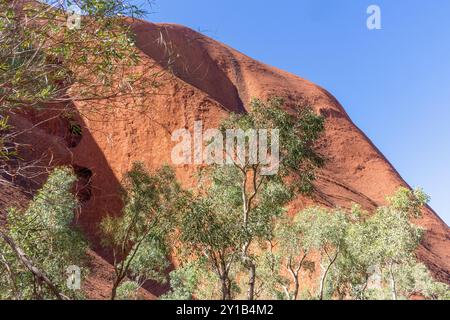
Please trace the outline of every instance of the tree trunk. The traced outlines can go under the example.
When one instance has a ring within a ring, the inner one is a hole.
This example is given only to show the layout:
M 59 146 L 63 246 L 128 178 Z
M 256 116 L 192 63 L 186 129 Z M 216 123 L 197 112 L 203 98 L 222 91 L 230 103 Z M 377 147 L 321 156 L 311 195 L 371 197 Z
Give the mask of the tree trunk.
M 391 279 L 391 286 L 392 298 L 393 300 L 397 300 L 397 292 L 395 278 L 393 271 L 393 265 L 391 262 L 390 266 L 390 270 L 389 268 Z
M 322 267 L 324 270 L 320 280 L 319 293 L 319 299 L 322 300 L 323 300 L 323 295 L 325 279 L 326 279 L 327 269 L 325 269 Z
M 229 301 L 227 300 L 231 300 L 231 293 L 230 282 L 227 276 L 225 276 L 221 278 L 222 290 L 222 300 Z
M 307 254 L 305 253 L 294 270 L 292 263 L 292 257 L 293 256 L 289 257 L 289 261 L 287 267 L 294 281 L 294 291 L 291 299 L 290 294 L 289 296 L 289 300 L 297 300 L 299 291 L 299 274 L 302 267 L 303 263 L 306 258 Z
M 326 269 L 325 269 L 320 282 L 320 286 L 319 293 L 320 291 L 319 299 L 322 300 L 323 300 L 324 290 L 325 282 L 329 271 L 336 260 L 339 254 L 339 251 L 337 251 L 334 257 L 329 263 Z
M 225 282 L 224 279 L 221 279 L 222 289 L 222 300 L 228 300 L 227 297 L 227 287 Z
M 11 248 L 19 259 L 25 266 L 29 271 L 33 273 L 37 281 L 45 283 L 50 290 L 55 296 L 58 300 L 69 300 L 69 298 L 61 293 L 57 288 L 47 276 L 46 274 L 36 267 L 32 261 L 28 258 L 22 249 L 18 246 L 16 244 L 12 239 L 2 232 L 0 230 L 0 236 Z
M 117 278 L 114 282 L 113 285 L 112 289 L 111 290 L 111 300 L 115 300 L 117 295 L 117 289 L 119 286 L 121 282 L 122 281 Z
M 4 265 L 9 275 L 9 278 L 10 282 L 14 297 L 17 299 L 20 299 L 19 292 L 16 285 L 16 277 L 14 272 L 6 259 L 0 251 L 0 260 Z
M 249 281 L 248 286 L 249 284 L 248 290 L 248 294 L 247 296 L 248 300 L 254 300 L 255 283 L 256 279 L 256 267 L 254 263 L 252 262 L 251 261 L 248 267 L 249 269 Z
M 297 300 L 298 296 L 299 288 L 299 284 L 298 275 L 299 274 L 295 275 L 294 280 L 294 287 L 293 300 Z

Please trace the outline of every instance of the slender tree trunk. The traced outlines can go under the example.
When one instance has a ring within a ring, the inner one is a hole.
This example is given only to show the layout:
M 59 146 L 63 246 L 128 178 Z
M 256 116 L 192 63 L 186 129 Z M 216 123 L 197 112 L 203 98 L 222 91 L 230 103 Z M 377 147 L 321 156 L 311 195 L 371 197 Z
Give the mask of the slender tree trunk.
M 224 280 L 222 279 L 221 278 L 222 288 L 222 300 L 227 301 L 225 300 L 229 300 L 228 297 L 228 289 L 226 284 Z
M 229 277 L 227 280 L 228 296 L 229 300 L 232 300 L 232 282 Z
M 288 287 L 284 285 L 282 285 L 283 290 L 287 299 L 287 300 L 291 300 L 291 296 L 289 292 Z
M 327 272 L 327 268 L 326 270 L 323 266 L 321 266 L 323 270 L 322 275 L 320 279 L 319 288 L 319 299 L 322 300 L 323 300 L 323 297 L 324 285 Z
M 298 274 L 294 277 L 294 287 L 293 300 L 297 300 L 298 296 L 299 289 L 299 285 Z
M 305 253 L 304 252 L 303 256 L 299 262 L 295 269 L 294 268 L 292 264 L 292 257 L 293 256 L 289 257 L 289 261 L 287 267 L 293 279 L 294 283 L 294 290 L 292 298 L 292 300 L 297 300 L 299 291 L 299 274 L 302 267 L 303 263 L 306 258 L 307 254 Z
M 231 282 L 229 278 L 228 270 L 226 267 L 226 266 L 225 262 L 222 262 L 223 270 L 224 271 L 219 271 L 220 273 L 219 275 L 221 280 L 222 290 L 222 300 L 227 300 L 225 301 L 231 300 Z
M 242 248 L 242 255 L 244 266 L 248 269 L 249 273 L 249 277 L 247 297 L 248 300 L 254 300 L 255 283 L 256 273 L 256 267 L 249 257 L 248 252 L 251 242 L 251 240 L 247 240 L 244 244 Z M 248 222 L 250 211 L 250 203 L 248 202 L 248 198 L 246 193 L 247 183 L 247 177 L 244 172 L 244 179 L 242 185 L 243 214 L 243 226 L 246 230 L 248 226 Z
M 250 300 L 254 300 L 254 296 L 256 277 L 256 267 L 254 263 L 253 262 L 249 262 L 249 267 L 248 265 L 249 273 L 249 278 L 247 299 Z
M 285 292 L 289 300 L 297 300 L 299 289 L 299 272 L 298 272 L 292 268 L 291 261 L 290 261 L 288 265 L 288 269 L 294 282 L 294 290 L 292 294 L 292 296 L 287 289 L 286 287 Z
M 218 254 L 218 258 L 216 258 L 216 254 L 214 253 L 211 254 L 214 260 L 214 265 L 216 269 L 216 272 L 221 282 L 222 300 L 231 300 L 231 281 L 229 275 L 230 266 L 232 262 L 232 260 L 227 263 L 224 253 L 219 251 Z
M 18 246 L 16 244 L 9 236 L 0 231 L 0 236 L 11 248 L 19 259 L 32 274 L 36 278 L 39 283 L 42 282 L 46 284 L 46 285 L 55 296 L 58 300 L 70 300 L 67 296 L 63 295 L 48 277 L 45 273 L 35 266 L 33 262 L 28 258 L 23 250 Z
M 324 290 L 325 282 L 329 271 L 336 260 L 338 256 L 339 252 L 340 251 L 337 251 L 334 257 L 329 263 L 326 269 L 325 269 L 320 281 L 319 295 L 319 299 L 322 300 L 323 300 Z
M 360 295 L 359 299 L 361 300 L 365 300 L 365 293 L 367 289 L 369 281 L 369 275 L 366 275 L 366 277 L 364 285 L 360 293 Z
M 393 300 L 397 300 L 396 286 L 394 278 L 391 275 L 391 284 L 392 298 Z
M 119 287 L 115 284 L 114 284 L 111 291 L 111 300 L 115 300 L 116 299 L 117 291 L 117 287 Z
M 116 278 L 113 283 L 113 285 L 111 291 L 111 300 L 115 300 L 117 296 L 117 290 L 121 283 L 123 279 L 123 277 L 116 277 Z
M 111 296 L 110 300 L 115 300 L 117 296 L 117 290 L 120 285 L 125 277 L 126 275 L 126 271 L 125 273 L 123 265 L 119 265 L 119 266 L 114 263 L 116 265 L 114 266 L 115 272 L 115 277 L 113 281 L 113 285 L 111 291 Z
M 14 297 L 17 299 L 20 299 L 19 292 L 16 285 L 16 276 L 12 268 L 6 259 L 0 251 L 0 260 L 4 265 L 9 275 L 9 278 L 10 282 Z
M 392 298 L 393 300 L 397 300 L 398 299 L 397 294 L 396 284 L 395 277 L 393 271 L 393 264 L 391 261 L 389 270 L 391 279 L 390 278 L 391 286 Z
M 231 285 L 227 275 L 221 277 L 222 291 L 222 300 L 226 301 L 231 300 L 231 290 L 230 285 Z
M 248 247 L 250 246 L 250 242 L 247 242 L 243 247 L 242 253 L 243 261 L 245 268 L 248 269 L 249 273 L 249 279 L 248 286 L 247 299 L 250 300 L 254 300 L 255 285 L 256 279 L 256 266 L 254 262 L 251 259 L 248 254 Z

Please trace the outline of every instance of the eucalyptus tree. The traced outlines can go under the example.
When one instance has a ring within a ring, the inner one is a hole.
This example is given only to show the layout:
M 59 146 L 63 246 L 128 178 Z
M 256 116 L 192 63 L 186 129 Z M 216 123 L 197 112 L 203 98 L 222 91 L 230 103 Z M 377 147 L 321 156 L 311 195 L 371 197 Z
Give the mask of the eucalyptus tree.
M 304 234 L 304 245 L 319 252 L 321 257 L 320 262 L 321 273 L 320 273 L 318 293 L 317 295 L 320 300 L 324 299 L 325 287 L 327 278 L 339 259 L 344 253 L 346 244 L 345 240 L 347 235 L 347 231 L 350 223 L 349 215 L 343 210 L 337 209 L 332 211 L 322 208 L 316 207 L 305 210 L 296 216 L 297 221 Z
M 195 249 L 198 255 L 206 257 L 221 283 L 223 300 L 233 298 L 232 288 L 237 286 L 230 273 L 233 269 L 237 273 L 239 264 L 247 274 L 247 299 L 251 300 L 255 299 L 255 287 L 257 267 L 256 258 L 261 250 L 257 250 L 258 244 L 273 237 L 274 219 L 285 212 L 284 208 L 295 194 L 310 194 L 313 190 L 313 182 L 315 178 L 315 169 L 323 165 L 323 159 L 316 150 L 316 143 L 324 128 L 324 119 L 316 114 L 308 107 L 300 106 L 290 112 L 283 110 L 283 99 L 274 98 L 264 102 L 256 99 L 252 101 L 249 111 L 243 114 L 233 114 L 221 124 L 221 134 L 213 138 L 210 144 L 224 146 L 222 137 L 226 135 L 226 165 L 214 165 L 204 170 L 201 181 L 203 186 L 196 196 L 190 209 L 185 212 L 181 222 L 182 240 Z M 271 132 L 266 141 L 260 142 L 258 134 Z M 248 144 L 248 154 L 243 146 L 238 141 Z M 270 168 L 266 167 L 271 162 Z
M 277 219 L 273 239 L 268 241 L 266 254 L 262 255 L 259 259 L 258 263 L 261 267 L 261 272 L 259 279 L 261 290 L 269 293 L 273 298 L 289 300 L 297 300 L 299 297 L 301 281 L 301 272 L 305 270 L 313 271 L 314 267 L 313 262 L 309 259 L 311 254 L 314 249 L 312 243 L 306 239 L 308 230 L 305 227 L 300 219 L 287 216 Z
M 415 218 L 420 218 L 423 207 L 429 199 L 420 189 L 414 190 L 401 188 L 392 196 L 388 197 L 388 205 L 380 207 L 369 213 L 356 204 L 350 210 L 342 209 L 331 209 L 316 207 L 308 208 L 298 213 L 292 218 L 278 219 L 275 235 L 271 243 L 277 250 L 271 250 L 265 261 L 265 276 L 262 280 L 266 285 L 265 290 L 271 290 L 275 297 L 286 299 L 298 299 L 299 271 L 310 269 L 308 254 L 319 253 L 319 263 L 321 270 L 318 282 L 317 299 L 405 299 L 416 293 L 431 299 L 440 299 L 448 297 L 449 290 L 448 286 L 433 279 L 429 270 L 417 260 L 416 252 L 425 231 L 413 223 Z
M 428 196 L 420 189 L 412 190 L 402 187 L 393 195 L 387 198 L 387 206 L 381 206 L 370 213 L 363 210 L 358 206 L 354 206 L 347 214 L 351 221 L 347 225 L 341 253 L 330 273 L 328 289 L 330 297 L 361 299 L 407 299 L 416 294 L 432 299 L 448 298 L 449 286 L 434 280 L 429 270 L 417 258 L 417 249 L 423 238 L 424 229 L 414 224 L 414 220 L 421 217 L 423 208 L 429 200 Z
M 73 224 L 77 207 L 77 200 L 71 191 L 76 178 L 72 170 L 68 168 L 57 168 L 50 175 L 46 183 L 37 193 L 26 210 L 11 208 L 8 213 L 7 222 L 0 226 L 0 299 L 57 299 L 82 298 L 81 289 L 76 287 L 86 275 L 85 266 L 87 262 L 86 255 L 87 245 L 81 234 Z M 73 285 L 67 285 L 69 278 L 68 272 L 72 266 L 76 266 L 74 271 L 78 271 Z
M 0 0 L 0 185 L 10 184 L 14 177 L 22 177 L 30 181 L 37 176 L 46 175 L 50 169 L 47 162 L 40 161 L 47 156 L 43 154 L 40 159 L 28 159 L 24 155 L 29 147 L 22 142 L 21 136 L 28 132 L 29 128 L 21 129 L 14 127 L 10 119 L 18 114 L 24 114 L 30 111 L 42 111 L 43 119 L 38 125 L 59 117 L 70 120 L 81 111 L 74 108 L 74 102 L 87 104 L 94 113 L 106 112 L 117 98 L 132 98 L 137 106 L 142 105 L 142 97 L 156 86 L 161 73 L 154 70 L 155 64 L 143 61 L 135 45 L 132 22 L 132 18 L 144 14 L 141 10 L 126 0 L 52 0 L 38 1 L 16 0 Z M 33 276 L 26 272 L 19 272 L 20 276 L 35 278 L 40 281 L 28 280 L 20 283 L 39 283 L 34 293 L 24 292 L 23 297 L 36 297 L 49 295 L 40 284 L 47 283 L 47 289 L 52 288 L 53 294 L 60 290 L 52 278 L 53 272 L 48 272 L 47 267 L 51 269 L 50 264 L 41 269 L 33 266 L 46 257 L 45 250 L 38 251 L 44 256 L 35 255 L 30 261 L 27 247 L 18 246 L 14 237 L 14 223 L 21 224 L 17 210 L 11 210 L 8 215 L 8 225 L 2 229 L 3 239 L 27 267 Z M 42 229 L 29 229 L 26 234 L 28 238 L 37 241 L 36 250 L 41 248 L 40 238 Z M 8 270 L 12 286 L 14 275 L 14 268 L 6 267 L 9 262 L 6 249 L 0 260 Z M 69 121 L 69 131 L 80 134 L 81 127 Z M 68 192 L 65 199 L 59 199 L 61 205 L 74 198 Z M 74 247 L 84 243 L 72 239 Z M 67 183 L 73 178 L 67 177 Z M 27 226 L 18 226 L 20 230 Z M 55 262 L 55 268 L 61 266 Z M 81 118 L 88 115 L 81 113 Z M 64 183 L 61 190 L 66 190 Z
M 152 173 L 147 171 L 143 164 L 135 163 L 124 179 L 124 207 L 120 216 L 107 216 L 101 221 L 102 241 L 103 245 L 112 251 L 113 258 L 114 276 L 111 293 L 111 299 L 115 299 L 119 287 L 128 276 L 140 284 L 150 279 L 157 280 L 161 282 L 165 282 L 165 273 L 170 264 L 168 258 L 169 253 L 168 237 L 174 229 L 174 217 L 186 206 L 182 191 L 172 170 L 166 166 Z
M 380 207 L 369 217 L 358 226 L 352 229 L 347 240 L 349 254 L 354 264 L 359 265 L 360 270 L 367 269 L 367 274 L 362 279 L 362 298 L 373 296 L 384 299 L 389 298 L 395 300 L 402 298 L 407 298 L 414 293 L 421 293 L 425 296 L 441 296 L 441 294 L 432 294 L 430 288 L 438 290 L 442 285 L 435 281 L 426 267 L 419 262 L 416 255 L 416 251 L 423 238 L 425 230 L 413 223 L 414 219 L 421 218 L 423 208 L 430 198 L 420 189 L 412 190 L 402 187 L 394 195 L 387 198 L 389 205 Z M 378 280 L 378 284 L 367 291 L 367 282 L 375 276 Z

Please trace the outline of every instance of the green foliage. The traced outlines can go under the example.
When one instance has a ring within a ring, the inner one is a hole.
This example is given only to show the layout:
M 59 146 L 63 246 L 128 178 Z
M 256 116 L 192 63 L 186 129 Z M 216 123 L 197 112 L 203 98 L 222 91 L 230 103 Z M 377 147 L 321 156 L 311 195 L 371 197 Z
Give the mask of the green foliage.
M 279 97 L 274 97 L 265 102 L 259 99 L 254 99 L 251 101 L 250 112 L 243 114 L 232 114 L 227 120 L 222 123 L 221 130 L 225 132 L 230 129 L 241 129 L 245 131 L 251 129 L 257 130 L 261 129 L 271 130 L 275 129 L 279 130 L 280 158 L 280 172 L 275 176 L 282 177 L 289 175 L 296 177 L 291 183 L 296 190 L 306 194 L 313 192 L 313 182 L 315 178 L 315 169 L 324 165 L 324 158 L 316 151 L 316 143 L 323 132 L 324 128 L 324 118 L 315 114 L 311 108 L 307 106 L 296 106 L 296 113 L 292 114 L 283 110 L 284 100 Z M 268 141 L 269 149 L 272 141 Z
M 439 290 L 448 286 L 435 282 L 425 266 L 417 262 L 416 250 L 421 241 L 424 230 L 413 224 L 411 220 L 420 216 L 422 208 L 428 202 L 428 197 L 419 189 L 413 191 L 401 187 L 394 195 L 388 198 L 389 205 L 377 209 L 374 214 L 365 219 L 360 219 L 356 223 L 350 224 L 345 241 L 345 251 L 342 257 L 337 263 L 333 273 L 335 287 L 343 286 L 351 293 L 347 293 L 359 299 L 407 299 L 413 294 L 419 294 L 432 299 L 442 298 L 444 290 Z M 356 208 L 359 217 L 368 216 Z
M 33 1 L 11 0 L 0 0 L 0 121 L 4 121 L 10 113 L 39 110 L 39 126 L 67 112 L 74 112 L 74 102 L 81 102 L 87 106 L 80 113 L 82 117 L 88 117 L 92 109 L 97 116 L 100 112 L 103 119 L 110 119 L 111 111 L 120 107 L 116 101 L 119 97 L 133 99 L 133 108 L 145 108 L 149 105 L 143 102 L 153 88 L 157 88 L 158 80 L 163 73 L 151 63 L 142 63 L 140 54 L 135 44 L 131 17 L 140 17 L 144 12 L 127 0 L 70 0 L 66 1 L 50 0 Z M 32 147 L 17 139 L 23 132 L 17 128 L 0 126 L 0 180 L 11 180 L 11 176 L 26 179 L 46 174 L 47 169 L 44 164 L 37 164 L 38 157 L 51 161 L 45 152 L 30 159 L 26 158 L 27 149 Z M 71 28 L 74 16 L 68 9 L 72 4 L 79 8 L 81 13 L 79 27 Z M 79 137 L 82 133 L 81 126 L 76 123 L 70 123 L 69 130 L 72 135 Z
M 7 161 L 11 159 L 13 157 L 17 155 L 16 149 L 11 143 L 11 139 L 12 138 L 8 137 L 8 132 L 14 128 L 9 124 L 9 117 L 7 116 L 4 117 L 0 115 L 0 161 Z
M 448 285 L 435 281 L 426 266 L 421 263 L 414 262 L 401 265 L 396 275 L 398 284 L 398 289 L 402 294 L 404 298 L 408 298 L 412 294 L 417 294 L 429 299 L 438 300 L 450 300 L 450 289 Z
M 275 98 L 265 102 L 253 99 L 250 112 L 243 114 L 234 114 L 222 123 L 221 130 L 225 132 L 232 130 L 279 130 L 280 160 L 280 170 L 273 175 L 265 175 L 262 170 L 263 164 L 260 158 L 257 163 L 250 163 L 248 154 L 245 159 L 234 159 L 232 164 L 214 166 L 203 171 L 200 177 L 200 190 L 192 199 L 189 208 L 181 213 L 180 221 L 181 241 L 193 257 L 205 257 L 208 270 L 216 274 L 223 299 L 232 299 L 242 292 L 238 279 L 242 278 L 242 272 L 248 272 L 248 298 L 252 300 L 255 296 L 256 269 L 261 249 L 267 241 L 273 238 L 275 220 L 285 212 L 284 206 L 299 192 L 307 194 L 313 190 L 314 170 L 324 162 L 321 157 L 315 150 L 315 143 L 323 130 L 323 118 L 314 114 L 309 108 L 301 107 L 296 115 L 292 115 L 282 109 L 283 100 Z M 268 149 L 273 142 L 270 138 L 268 145 Z M 285 179 L 289 175 L 295 179 Z
M 258 271 L 256 279 L 257 287 L 256 291 L 258 299 L 273 300 L 291 300 L 294 294 L 291 290 L 289 280 L 285 274 L 282 274 L 282 267 L 286 261 L 285 257 L 281 251 L 269 250 L 271 251 L 265 251 L 257 257 L 256 263 L 258 267 Z
M 262 298 L 274 299 L 296 299 L 300 297 L 320 299 L 408 299 L 415 294 L 430 299 L 448 299 L 450 291 L 448 285 L 435 281 L 426 266 L 418 262 L 416 255 L 417 248 L 422 238 L 423 230 L 410 221 L 420 216 L 422 208 L 428 202 L 428 197 L 420 189 L 412 191 L 402 187 L 394 195 L 388 198 L 389 205 L 377 208 L 373 214 L 364 211 L 356 204 L 350 211 L 339 209 L 332 210 L 316 207 L 306 209 L 298 213 L 293 219 L 286 217 L 277 220 L 274 237 L 270 242 L 269 250 L 258 259 L 259 271 L 258 280 Z M 302 280 L 308 274 L 304 272 L 316 270 L 314 262 L 308 260 L 311 255 L 320 253 L 319 265 L 321 270 L 316 293 L 310 296 L 308 292 L 301 293 Z
M 112 250 L 114 257 L 115 278 L 113 288 L 112 297 L 115 298 L 115 291 L 127 275 L 131 275 L 140 282 L 150 279 L 165 281 L 164 272 L 169 265 L 167 258 L 169 251 L 167 243 L 167 238 L 173 227 L 173 220 L 176 215 L 185 205 L 184 194 L 176 180 L 174 173 L 169 167 L 164 167 L 153 174 L 149 173 L 141 163 L 135 163 L 125 179 L 124 184 L 124 207 L 122 216 L 117 217 L 109 216 L 105 217 L 101 224 L 101 228 L 103 235 L 102 241 L 104 246 Z
M 142 298 L 139 294 L 139 292 L 138 292 L 140 288 L 139 284 L 133 281 L 124 281 L 117 289 L 117 295 L 116 299 L 119 300 L 141 300 Z
M 201 280 L 202 276 L 202 271 L 203 267 L 201 261 L 194 261 L 188 263 L 185 265 L 178 268 L 170 273 L 170 283 L 171 291 L 160 298 L 163 300 L 192 300 L 194 297 L 194 293 L 197 289 Z
M 4 230 L 25 253 L 39 269 L 43 270 L 60 291 L 69 297 L 78 298 L 82 297 L 80 292 L 69 289 L 66 284 L 68 278 L 66 271 L 69 266 L 76 265 L 82 268 L 82 277 L 86 273 L 83 267 L 86 262 L 86 243 L 80 233 L 72 224 L 77 205 L 77 201 L 71 191 L 73 184 L 76 179 L 71 169 L 65 168 L 57 168 L 50 175 L 46 183 L 37 193 L 27 210 L 10 209 L 8 215 L 8 222 Z M 23 265 L 16 255 L 6 243 L 0 241 L 0 252 L 1 258 L 0 268 L 3 268 L 0 278 L 0 299 L 55 299 L 54 295 Z M 4 269 L 7 265 L 11 266 L 9 273 Z
M 312 249 L 322 249 L 329 252 L 340 249 L 344 240 L 349 222 L 348 215 L 342 210 L 329 211 L 323 208 L 318 207 L 314 207 L 305 210 L 296 216 L 295 221 L 295 226 L 303 232 L 303 246 Z
M 71 85 L 76 83 L 79 91 L 72 89 L 70 99 L 82 98 L 86 99 L 97 98 L 102 94 L 110 94 L 119 88 L 105 85 L 111 83 L 111 76 L 126 66 L 134 66 L 140 59 L 135 49 L 130 27 L 121 16 L 138 16 L 143 13 L 135 6 L 130 5 L 124 0 L 89 0 L 60 2 L 50 1 L 52 7 L 38 2 L 20 6 L 19 1 L 0 0 L 0 91 L 1 111 L 28 105 L 40 107 L 47 102 L 57 100 L 61 102 L 68 101 L 67 91 Z M 69 18 L 65 11 L 72 4 L 79 6 L 82 13 L 80 28 L 71 29 L 66 26 Z M 132 83 L 132 79 L 125 76 Z
M 390 209 L 395 210 L 401 214 L 406 215 L 410 218 L 417 218 L 421 216 L 421 210 L 430 200 L 429 196 L 424 193 L 422 189 L 416 189 L 412 191 L 406 188 L 402 187 L 391 197 L 387 197 L 390 204 Z
M 233 265 L 238 258 L 239 245 L 243 242 L 245 235 L 239 227 L 240 217 L 240 210 L 241 201 L 239 197 L 239 190 L 237 180 L 232 179 L 237 172 L 235 168 L 229 167 L 224 167 L 223 170 L 216 170 L 213 174 L 213 183 L 208 186 L 210 192 L 206 195 L 199 195 L 195 198 L 192 198 L 191 202 L 187 210 L 182 211 L 179 224 L 181 233 L 180 240 L 184 244 L 183 249 L 188 252 L 183 254 L 187 256 L 191 255 L 197 259 L 203 256 L 207 258 L 209 270 L 215 272 L 227 288 L 223 288 L 223 298 L 229 298 L 232 294 L 231 289 Z M 222 188 L 222 184 L 226 181 L 228 188 Z
M 69 131 L 72 135 L 77 136 L 81 136 L 82 134 L 82 129 L 81 125 L 75 122 L 71 121 L 69 124 Z
M 327 297 L 331 298 L 332 293 L 327 285 L 330 279 L 329 275 L 332 271 L 336 263 L 345 252 L 347 231 L 350 224 L 350 217 L 344 210 L 335 210 L 331 211 L 316 207 L 304 211 L 296 216 L 296 222 L 303 233 L 303 246 L 320 253 L 321 257 L 320 265 L 321 269 L 321 275 L 319 281 L 318 298 L 323 299 Z

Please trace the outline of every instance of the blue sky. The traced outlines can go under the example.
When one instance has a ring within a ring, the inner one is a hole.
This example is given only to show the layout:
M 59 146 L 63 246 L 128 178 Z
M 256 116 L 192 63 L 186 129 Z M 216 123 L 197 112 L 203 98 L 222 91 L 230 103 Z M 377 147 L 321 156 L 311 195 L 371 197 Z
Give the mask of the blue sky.
M 337 97 L 356 124 L 365 132 L 387 157 L 409 184 L 422 187 L 432 198 L 431 206 L 450 225 L 450 106 L 450 1 L 446 0 L 280 0 L 275 2 L 258 0 L 224 1 L 200 0 L 157 0 L 146 17 L 151 21 L 183 24 L 225 43 L 254 58 L 306 78 L 324 87 Z M 366 8 L 374 3 L 381 8 L 382 30 L 368 30 L 366 26 Z

